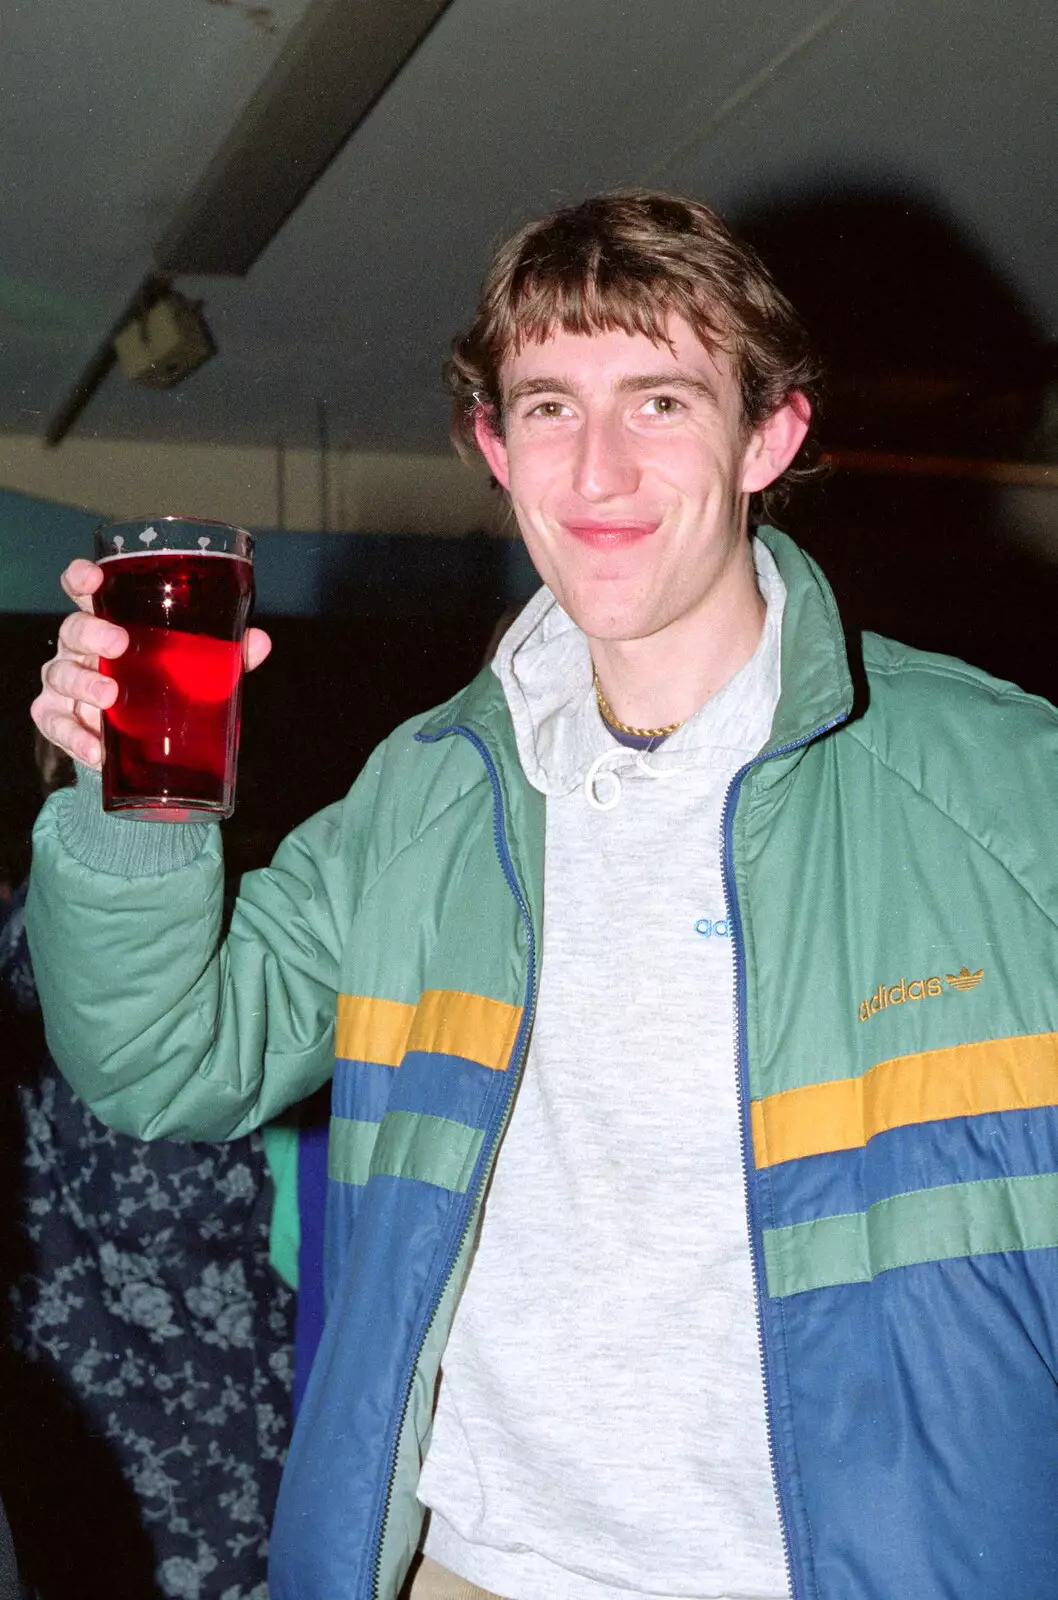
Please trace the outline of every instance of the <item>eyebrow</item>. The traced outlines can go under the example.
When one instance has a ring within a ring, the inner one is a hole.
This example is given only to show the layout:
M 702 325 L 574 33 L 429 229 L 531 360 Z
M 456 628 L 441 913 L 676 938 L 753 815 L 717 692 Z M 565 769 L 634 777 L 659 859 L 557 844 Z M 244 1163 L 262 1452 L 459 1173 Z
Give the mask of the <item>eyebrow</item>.
M 637 393 L 653 390 L 668 390 L 680 388 L 700 395 L 715 404 L 717 398 L 714 386 L 696 373 L 680 369 L 669 369 L 663 372 L 625 375 L 615 384 L 615 392 L 619 394 Z M 513 385 L 506 398 L 508 405 L 537 394 L 564 394 L 572 396 L 576 395 L 576 386 L 568 379 L 560 376 L 544 377 L 524 379 Z

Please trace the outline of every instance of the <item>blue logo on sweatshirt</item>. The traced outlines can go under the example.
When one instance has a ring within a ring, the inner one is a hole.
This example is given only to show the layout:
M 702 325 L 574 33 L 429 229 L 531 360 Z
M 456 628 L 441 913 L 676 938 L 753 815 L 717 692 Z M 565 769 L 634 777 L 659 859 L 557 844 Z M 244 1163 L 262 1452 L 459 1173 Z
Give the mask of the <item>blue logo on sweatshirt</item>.
M 705 938 L 715 937 L 722 938 L 730 937 L 729 922 L 727 918 L 715 920 L 708 918 L 701 918 L 695 924 L 695 932 Z

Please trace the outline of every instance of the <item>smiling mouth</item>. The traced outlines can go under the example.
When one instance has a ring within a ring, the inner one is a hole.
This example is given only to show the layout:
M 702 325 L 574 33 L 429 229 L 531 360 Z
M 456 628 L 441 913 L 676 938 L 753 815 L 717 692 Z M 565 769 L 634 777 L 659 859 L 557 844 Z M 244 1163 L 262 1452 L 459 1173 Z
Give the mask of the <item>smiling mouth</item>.
M 650 536 L 656 530 L 657 522 L 601 523 L 577 523 L 563 523 L 564 530 L 578 541 L 598 549 L 618 548 L 632 544 Z

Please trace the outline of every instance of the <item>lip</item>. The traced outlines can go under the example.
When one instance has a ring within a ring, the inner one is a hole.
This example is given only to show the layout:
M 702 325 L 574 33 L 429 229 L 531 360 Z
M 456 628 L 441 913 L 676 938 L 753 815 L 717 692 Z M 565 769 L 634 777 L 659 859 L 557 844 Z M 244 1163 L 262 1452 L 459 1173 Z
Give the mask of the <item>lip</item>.
M 613 549 L 625 547 L 640 541 L 654 533 L 658 522 L 614 522 L 602 523 L 577 521 L 562 523 L 564 531 L 580 542 L 596 549 Z

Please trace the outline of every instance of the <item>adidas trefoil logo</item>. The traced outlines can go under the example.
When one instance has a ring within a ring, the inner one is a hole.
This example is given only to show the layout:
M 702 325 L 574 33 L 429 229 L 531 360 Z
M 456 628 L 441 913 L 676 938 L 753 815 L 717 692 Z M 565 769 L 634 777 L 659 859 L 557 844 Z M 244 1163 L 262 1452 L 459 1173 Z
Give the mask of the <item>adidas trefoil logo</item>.
M 971 974 L 965 964 L 959 973 L 954 975 L 946 974 L 946 981 L 952 988 L 962 991 L 970 990 L 979 984 L 984 974 L 984 969 L 979 969 Z
M 895 985 L 881 984 L 871 997 L 859 1003 L 857 1015 L 862 1022 L 867 1020 L 892 1006 L 941 996 L 946 992 L 938 974 L 929 977 L 912 980 L 902 979 Z M 945 975 L 945 980 L 951 989 L 962 992 L 975 989 L 986 973 L 983 967 L 972 973 L 965 964 L 958 973 Z

